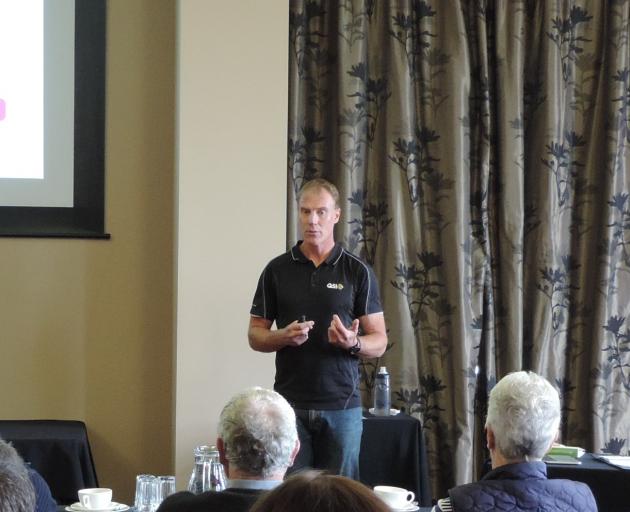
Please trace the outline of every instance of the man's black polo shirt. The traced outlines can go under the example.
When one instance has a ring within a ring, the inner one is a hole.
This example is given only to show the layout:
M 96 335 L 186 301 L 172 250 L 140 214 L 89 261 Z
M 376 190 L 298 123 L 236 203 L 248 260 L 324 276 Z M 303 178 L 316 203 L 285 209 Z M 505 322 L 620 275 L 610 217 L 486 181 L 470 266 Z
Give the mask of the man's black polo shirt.
M 328 341 L 328 330 L 333 314 L 337 314 L 347 328 L 355 318 L 382 311 L 376 279 L 372 269 L 363 261 L 336 244 L 328 258 L 318 268 L 300 251 L 300 242 L 289 251 L 272 260 L 265 268 L 260 278 L 250 313 L 274 322 L 279 329 L 304 316 L 315 323 L 309 334 L 309 339 L 300 347 L 286 347 L 276 352 L 276 373 L 274 389 L 283 395 L 294 407 L 305 409 L 334 410 L 360 406 L 358 359 L 346 350 L 331 345 Z

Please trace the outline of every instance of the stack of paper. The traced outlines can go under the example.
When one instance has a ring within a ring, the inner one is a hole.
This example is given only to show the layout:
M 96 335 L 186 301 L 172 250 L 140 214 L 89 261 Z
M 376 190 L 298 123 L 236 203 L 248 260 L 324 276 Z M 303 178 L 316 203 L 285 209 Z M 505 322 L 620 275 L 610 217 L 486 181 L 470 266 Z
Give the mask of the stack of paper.
M 622 469 L 630 469 L 630 456 L 609 455 L 603 454 L 596 454 L 595 457 L 614 466 L 618 467 Z

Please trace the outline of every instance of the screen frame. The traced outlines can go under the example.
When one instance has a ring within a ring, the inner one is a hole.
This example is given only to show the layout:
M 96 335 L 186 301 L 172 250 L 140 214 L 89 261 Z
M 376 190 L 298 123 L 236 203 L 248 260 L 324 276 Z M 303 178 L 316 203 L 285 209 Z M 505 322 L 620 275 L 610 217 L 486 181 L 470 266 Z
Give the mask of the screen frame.
M 105 97 L 106 59 L 106 0 L 80 0 L 75 3 L 75 47 L 74 134 L 74 207 L 18 207 L 0 206 L 0 237 L 36 237 L 109 239 L 111 235 L 105 232 L 104 211 L 105 199 Z

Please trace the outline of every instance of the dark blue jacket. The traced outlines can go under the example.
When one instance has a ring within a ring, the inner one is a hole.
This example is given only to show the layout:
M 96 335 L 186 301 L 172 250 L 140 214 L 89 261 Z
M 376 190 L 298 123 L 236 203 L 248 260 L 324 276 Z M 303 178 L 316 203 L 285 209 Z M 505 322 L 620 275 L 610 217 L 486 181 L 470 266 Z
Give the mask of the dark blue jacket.
M 597 512 L 596 502 L 589 487 L 584 483 L 561 479 L 547 479 L 545 462 L 537 461 L 504 465 L 489 472 L 478 482 L 459 486 L 449 490 L 449 495 L 454 512 L 500 511 L 508 512 Z
M 30 467 L 28 469 L 29 477 L 34 488 L 36 499 L 36 505 L 35 512 L 57 512 L 57 505 L 51 494 L 49 486 L 40 474 Z

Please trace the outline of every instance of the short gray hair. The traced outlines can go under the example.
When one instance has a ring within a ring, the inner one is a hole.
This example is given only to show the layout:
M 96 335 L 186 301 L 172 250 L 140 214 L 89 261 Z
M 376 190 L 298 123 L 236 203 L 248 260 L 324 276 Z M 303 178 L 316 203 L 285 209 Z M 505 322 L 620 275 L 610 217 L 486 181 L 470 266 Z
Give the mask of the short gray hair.
M 519 371 L 509 374 L 499 381 L 490 394 L 486 424 L 494 432 L 497 448 L 506 459 L 513 460 L 538 460 L 542 458 L 557 434 L 561 418 L 559 394 L 546 379 L 532 372 Z
M 10 462 L 16 464 L 23 464 L 23 460 L 15 449 L 11 444 L 0 438 L 0 461 L 5 463 Z
M 224 444 L 226 459 L 234 466 L 247 473 L 265 478 L 277 471 L 287 469 L 292 463 L 292 455 L 297 439 L 297 431 L 295 413 L 286 400 L 277 392 L 259 387 L 255 387 L 238 394 L 231 399 L 222 410 L 219 422 L 219 435 Z
M 0 458 L 0 511 L 5 512 L 34 512 L 36 503 L 35 493 L 34 488 L 29 476 L 28 469 L 12 446 L 0 440 L 0 445 L 2 445 L 2 458 Z

